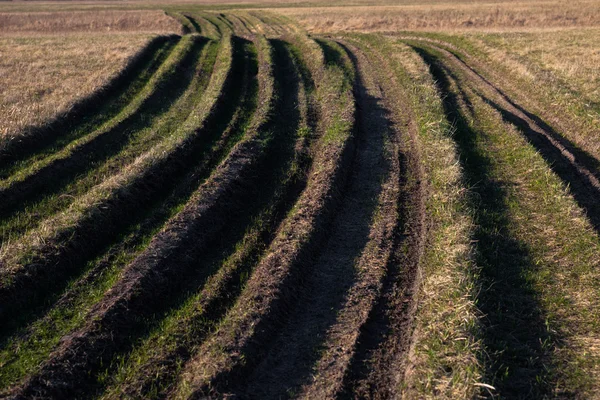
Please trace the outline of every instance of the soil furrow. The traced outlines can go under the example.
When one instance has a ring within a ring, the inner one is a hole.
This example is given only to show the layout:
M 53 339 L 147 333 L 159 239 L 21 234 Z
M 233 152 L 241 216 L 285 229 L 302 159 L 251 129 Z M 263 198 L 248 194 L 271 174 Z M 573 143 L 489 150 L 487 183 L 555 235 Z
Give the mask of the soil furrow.
M 272 165 L 266 170 L 281 171 L 274 174 L 265 173 L 261 179 L 264 193 L 256 197 L 247 210 L 247 214 L 255 214 L 254 209 L 262 209 L 256 216 L 245 216 L 244 220 L 254 220 L 230 255 L 223 256 L 226 252 L 217 247 L 203 254 L 204 259 L 218 258 L 215 262 L 204 261 L 205 275 L 211 274 L 203 288 L 176 313 L 167 328 L 163 325 L 142 349 L 133 354 L 134 359 L 145 358 L 146 363 L 135 362 L 135 374 L 126 385 L 118 385 L 108 398 L 120 397 L 122 393 L 135 397 L 146 397 L 158 392 L 158 397 L 163 397 L 175 381 L 179 365 L 187 361 L 195 348 L 235 301 L 245 282 L 244 276 L 250 273 L 273 238 L 279 224 L 291 208 L 305 184 L 310 159 L 307 155 L 310 140 L 307 135 L 308 115 L 312 115 L 305 89 L 308 84 L 303 84 L 296 90 L 286 84 L 284 92 L 280 90 L 278 112 L 282 119 L 272 127 L 275 133 L 281 139 L 292 136 L 294 126 L 289 122 L 297 119 L 295 108 L 300 110 L 300 124 L 295 131 L 296 139 L 294 147 L 287 145 L 279 149 L 271 149 L 268 156 Z M 291 65 L 283 65 L 276 60 L 276 74 L 297 75 L 299 71 L 290 72 Z M 284 52 L 285 44 L 276 41 L 272 43 L 276 53 Z M 278 164 L 287 159 L 290 152 L 294 152 L 291 162 L 285 161 L 283 170 Z M 261 196 L 269 200 L 262 206 Z M 229 238 L 236 234 L 225 234 Z M 302 80 L 311 79 L 304 75 Z
M 290 319 L 266 358 L 255 370 L 249 380 L 250 384 L 244 392 L 266 398 L 279 398 L 291 393 L 298 393 L 301 386 L 310 382 L 312 386 L 302 391 L 301 397 L 316 398 L 331 398 L 339 391 L 347 362 L 352 353 L 352 339 L 380 288 L 380 281 L 392 249 L 392 234 L 397 221 L 397 210 L 399 183 L 398 143 L 389 122 L 389 111 L 383 108 L 381 91 L 376 83 L 365 74 L 366 66 L 356 62 L 357 80 L 355 91 L 357 99 L 357 153 L 345 194 L 328 235 L 328 240 L 315 263 L 310 269 L 314 271 L 303 283 L 295 309 L 291 312 Z
M 89 391 L 95 384 L 94 372 L 111 359 L 115 351 L 130 344 L 129 334 L 141 325 L 143 315 L 149 316 L 163 304 L 169 293 L 176 293 L 186 270 L 194 267 L 194 261 L 212 238 L 226 225 L 230 215 L 243 206 L 242 196 L 249 188 L 264 150 L 262 142 L 265 138 L 264 126 L 271 102 L 270 59 L 263 53 L 269 50 L 264 48 L 259 53 L 262 72 L 259 102 L 263 108 L 256 115 L 246 139 L 238 144 L 224 163 L 219 166 L 209 181 L 196 192 L 183 210 L 169 222 L 166 228 L 154 237 L 148 248 L 125 269 L 119 281 L 91 311 L 83 328 L 65 338 L 41 369 L 16 390 L 15 397 L 41 396 L 67 396 L 80 395 Z
M 392 118 L 404 135 L 399 144 L 401 148 L 398 161 L 402 172 L 399 181 L 401 193 L 399 199 L 398 222 L 395 228 L 393 249 L 382 282 L 381 294 L 373 304 L 367 319 L 360 328 L 360 335 L 355 339 L 356 350 L 345 376 L 343 397 L 378 398 L 392 398 L 401 395 L 398 391 L 403 381 L 412 334 L 412 323 L 417 304 L 416 295 L 418 291 L 420 271 L 420 260 L 424 250 L 426 229 L 424 172 L 420 159 L 420 152 L 415 121 L 409 106 L 402 100 L 407 97 L 391 80 L 392 73 L 388 64 L 378 52 L 370 52 L 371 61 L 359 51 L 354 51 L 363 64 L 363 71 L 371 71 L 383 85 L 384 103 L 391 111 Z M 392 373 L 390 366 L 394 366 Z M 375 62 L 379 67 L 375 68 Z
M 210 82 L 202 100 L 182 125 L 165 140 L 137 159 L 134 163 L 119 174 L 108 179 L 72 204 L 68 210 L 52 218 L 53 222 L 42 241 L 32 241 L 25 237 L 23 244 L 15 244 L 14 251 L 5 253 L 2 262 L 6 266 L 3 272 L 6 279 L 2 288 L 7 297 L 14 299 L 9 303 L 13 309 L 18 304 L 15 300 L 17 289 L 35 284 L 39 289 L 49 283 L 58 284 L 63 276 L 79 269 L 94 253 L 110 243 L 128 224 L 143 216 L 161 194 L 168 193 L 187 169 L 188 158 L 196 156 L 195 152 L 204 142 L 203 125 L 208 125 L 215 116 L 215 104 L 224 102 L 223 81 L 231 82 L 231 46 L 228 39 L 220 51 Z
M 221 323 L 216 333 L 207 339 L 187 366 L 175 397 L 196 397 L 228 390 L 229 385 L 237 386 L 243 384 L 253 366 L 263 357 L 265 343 L 270 343 L 276 336 L 277 329 L 284 320 L 287 308 L 294 303 L 301 278 L 311 272 L 302 266 L 308 263 L 324 238 L 325 228 L 330 223 L 331 213 L 339 200 L 339 192 L 345 181 L 347 168 L 351 158 L 352 149 L 353 103 L 350 98 L 349 85 L 339 67 L 331 66 L 325 73 L 325 77 L 316 87 L 326 92 L 320 94 L 328 99 L 335 98 L 328 106 L 336 106 L 323 115 L 323 135 L 319 141 L 307 187 L 277 233 L 269 249 L 253 273 L 240 297 Z M 330 86 L 322 86 L 326 81 Z
M 245 21 L 242 19 L 237 15 L 233 14 L 229 14 L 228 17 L 231 20 L 235 27 L 236 33 L 237 34 L 244 37 L 249 37 L 253 35 L 253 33 L 248 27 Z
M 119 113 L 121 109 L 141 91 L 145 82 L 149 80 L 166 58 L 177 42 L 179 36 L 160 36 L 152 40 L 130 60 L 125 68 L 105 85 L 86 98 L 80 100 L 70 108 L 68 112 L 58 116 L 41 127 L 33 127 L 18 137 L 0 141 L 0 178 L 5 178 L 20 165 L 39 153 L 49 154 L 63 147 L 80 136 L 88 133 L 92 127 L 99 126 Z
M 193 17 L 200 26 L 202 30 L 204 36 L 212 38 L 217 40 L 221 38 L 221 33 L 218 26 L 214 23 L 208 19 L 201 15 L 194 14 Z
M 9 310 L 19 309 L 22 315 L 25 303 L 31 304 L 44 298 L 44 290 L 39 290 L 43 287 L 49 289 L 54 285 L 52 282 L 60 284 L 62 275 L 56 273 L 59 269 L 53 270 L 51 279 L 38 279 L 39 277 L 28 268 L 24 270 L 24 275 L 20 273 L 10 274 L 10 264 L 6 261 L 7 270 L 3 271 L 4 274 L 3 278 L 10 277 L 9 281 L 0 287 L 0 297 L 5 298 L 12 297 L 12 302 L 1 309 L 2 318 L 10 317 L 11 311 Z M 76 203 L 76 199 L 63 199 L 61 195 L 57 197 L 49 199 L 43 203 L 46 207 L 41 209 L 38 213 L 40 218 L 44 216 L 44 212 L 49 213 L 57 210 L 57 207 L 65 208 L 72 202 Z M 193 96 L 198 96 L 202 94 L 203 88 L 208 82 L 207 77 L 201 77 L 209 71 L 204 71 L 198 70 L 199 79 L 194 80 L 198 85 L 192 85 L 191 90 L 195 92 Z M 81 186 L 75 186 L 74 189 L 66 193 L 75 196 L 80 193 L 96 182 L 95 176 L 90 176 L 86 179 L 82 179 Z M 26 302 L 21 294 L 25 294 L 24 289 L 28 287 L 32 289 L 35 287 L 36 296 L 27 295 Z M 124 153 L 133 153 L 128 158 L 132 163 L 136 155 L 135 148 L 131 148 L 132 151 L 127 151 Z M 109 180 L 111 175 L 109 170 L 103 170 L 101 176 L 107 175 L 106 180 Z M 86 246 L 88 251 L 87 255 L 91 256 L 93 252 L 89 242 Z M 145 138 L 145 144 L 152 145 L 154 141 L 150 138 Z M 103 240 L 110 241 L 110 237 L 114 237 L 114 233 L 106 232 L 108 236 Z M 102 240 L 97 234 L 95 239 L 99 245 L 98 250 L 101 246 Z M 120 161 L 126 158 L 119 156 L 115 161 Z M 208 67 L 212 66 L 212 61 L 209 61 Z M 122 220 L 119 224 L 124 224 L 126 220 Z M 53 199 L 56 204 L 52 207 Z M 94 222 L 88 221 L 93 226 Z M 85 260 L 80 255 L 81 261 Z M 90 182 L 86 185 L 86 181 Z
M 195 29 L 191 22 L 187 17 L 182 14 L 178 12 L 165 12 L 165 14 L 174 19 L 178 21 L 181 25 L 182 33 L 185 35 L 195 32 Z
M 202 34 L 202 29 L 200 25 L 193 17 L 186 14 L 184 16 L 189 22 L 193 29 L 193 32 L 200 34 Z
M 231 85 L 232 90 L 228 95 L 228 102 L 219 108 L 212 123 L 205 126 L 202 142 L 196 152 L 196 156 L 188 161 L 186 165 L 187 175 L 164 201 L 157 199 L 160 205 L 145 215 L 140 225 L 133 224 L 128 228 L 130 233 L 124 232 L 125 240 L 110 247 L 98 260 L 93 262 L 88 273 L 78 282 L 70 286 L 69 291 L 62 296 L 42 320 L 38 321 L 24 334 L 14 338 L 0 355 L 7 380 L 20 363 L 32 364 L 29 360 L 39 360 L 50 351 L 51 347 L 63 335 L 77 326 L 78 315 L 85 314 L 98 298 L 92 293 L 100 293 L 102 287 L 108 289 L 121 269 L 138 254 L 143 250 L 143 246 L 178 209 L 183 206 L 200 183 L 206 179 L 212 169 L 224 158 L 231 148 L 242 136 L 256 106 L 256 63 L 255 52 L 251 43 L 235 39 L 236 43 L 234 51 L 240 53 L 240 57 L 234 56 L 235 61 L 242 58 L 244 62 L 234 61 L 232 68 L 234 81 Z M 207 151 L 206 157 L 201 155 Z M 241 85 L 244 89 L 238 90 Z
M 217 38 L 223 37 L 224 33 L 228 31 L 227 27 L 223 26 L 224 24 L 213 14 L 203 14 L 201 18 L 207 22 L 210 26 L 212 31 L 215 33 Z

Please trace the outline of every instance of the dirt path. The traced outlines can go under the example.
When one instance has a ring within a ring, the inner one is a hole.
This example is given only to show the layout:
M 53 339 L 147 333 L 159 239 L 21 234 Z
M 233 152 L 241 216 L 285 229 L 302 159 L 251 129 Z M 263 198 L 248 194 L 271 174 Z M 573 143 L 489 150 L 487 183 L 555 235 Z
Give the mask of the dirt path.
M 346 364 L 352 354 L 352 347 L 346 348 L 346 344 L 354 342 L 360 326 L 368 314 L 371 305 L 380 290 L 380 282 L 392 248 L 392 235 L 397 219 L 397 204 L 400 171 L 397 154 L 398 144 L 388 118 L 389 111 L 383 107 L 381 90 L 376 82 L 364 72 L 365 65 L 358 63 L 359 77 L 356 90 L 358 107 L 359 130 L 355 163 L 343 202 L 328 236 L 328 241 L 313 267 L 314 272 L 305 281 L 295 309 L 291 312 L 290 321 L 285 327 L 266 358 L 255 370 L 249 381 L 247 392 L 266 398 L 276 398 L 298 390 L 300 386 L 311 381 L 312 367 L 319 361 L 320 349 L 326 349 L 326 354 L 333 357 L 332 363 L 340 364 L 341 368 L 330 368 L 317 374 L 330 388 L 340 387 L 333 382 L 341 383 Z M 336 392 L 312 393 L 319 398 L 332 397 Z
M 383 280 L 381 294 L 372 308 L 368 319 L 361 328 L 354 357 L 345 377 L 344 388 L 344 396 L 357 396 L 365 398 L 385 398 L 398 397 L 400 388 L 406 372 L 407 362 L 406 358 L 413 336 L 413 320 L 417 305 L 417 293 L 420 282 L 420 264 L 426 240 L 426 224 L 425 205 L 426 187 L 415 118 L 409 105 L 405 103 L 406 96 L 394 81 L 390 65 L 378 51 L 367 54 L 357 47 L 353 47 L 358 63 L 366 71 L 370 71 L 382 85 L 384 105 L 390 108 L 400 142 L 400 177 L 399 220 L 394 233 L 394 248 L 386 269 L 386 274 Z

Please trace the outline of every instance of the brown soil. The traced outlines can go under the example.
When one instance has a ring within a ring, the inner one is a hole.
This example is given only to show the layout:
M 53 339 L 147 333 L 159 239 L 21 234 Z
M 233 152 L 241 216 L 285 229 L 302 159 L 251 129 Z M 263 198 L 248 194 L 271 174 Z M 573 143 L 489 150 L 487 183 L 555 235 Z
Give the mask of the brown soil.
M 246 392 L 266 398 L 278 398 L 290 392 L 297 392 L 300 386 L 314 380 L 312 368 L 319 359 L 322 349 L 335 360 L 327 364 L 327 369 L 316 373 L 319 380 L 325 382 L 324 390 L 317 393 L 309 393 L 316 398 L 329 398 L 336 393 L 343 376 L 344 368 L 334 368 L 334 364 L 343 365 L 350 359 L 352 346 L 345 346 L 356 336 L 357 328 L 365 318 L 372 300 L 378 295 L 381 278 L 391 250 L 391 237 L 395 226 L 399 179 L 399 168 L 397 156 L 397 141 L 391 134 L 386 110 L 381 107 L 381 92 L 373 81 L 366 83 L 361 64 L 356 90 L 357 95 L 358 121 L 357 149 L 352 173 L 340 209 L 328 234 L 327 243 L 311 268 L 312 272 L 303 283 L 295 309 L 290 314 L 290 318 L 265 360 L 253 372 Z

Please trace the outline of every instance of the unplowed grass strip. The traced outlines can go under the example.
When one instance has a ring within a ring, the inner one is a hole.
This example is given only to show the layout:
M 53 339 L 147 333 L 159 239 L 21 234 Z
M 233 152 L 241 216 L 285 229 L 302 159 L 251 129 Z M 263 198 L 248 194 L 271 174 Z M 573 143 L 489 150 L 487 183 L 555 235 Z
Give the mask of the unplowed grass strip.
M 202 34 L 202 29 L 200 25 L 196 20 L 195 18 L 189 15 L 184 15 L 184 16 L 189 22 L 192 28 L 192 31 L 195 33 Z
M 239 298 L 212 335 L 201 345 L 196 356 L 187 364 L 175 397 L 199 396 L 221 390 L 228 391 L 227 383 L 237 387 L 243 384 L 251 368 L 262 358 L 265 344 L 273 339 L 283 311 L 286 307 L 285 303 L 292 302 L 298 288 L 295 284 L 307 272 L 299 267 L 312 257 L 324 233 L 323 228 L 330 218 L 329 212 L 339 200 L 338 191 L 343 184 L 352 149 L 352 134 L 354 104 L 350 94 L 351 82 L 347 81 L 339 66 L 331 64 L 322 74 L 323 79 L 317 83 L 317 96 L 322 107 L 328 103 L 329 109 L 321 109 L 323 134 L 316 145 L 315 156 L 307 186 L 279 229 L 267 252 L 255 269 Z

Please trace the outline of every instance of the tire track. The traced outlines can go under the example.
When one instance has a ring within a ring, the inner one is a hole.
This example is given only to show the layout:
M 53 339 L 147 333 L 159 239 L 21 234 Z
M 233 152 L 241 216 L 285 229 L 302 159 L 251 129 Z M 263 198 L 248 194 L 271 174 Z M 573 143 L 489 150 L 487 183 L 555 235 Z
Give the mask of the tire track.
M 242 392 L 265 398 L 280 398 L 289 393 L 300 393 L 300 397 L 317 398 L 332 398 L 340 391 L 342 379 L 353 348 L 351 337 L 356 337 L 360 326 L 368 313 L 368 309 L 380 290 L 382 277 L 392 249 L 394 228 L 396 224 L 400 177 L 397 138 L 390 125 L 389 111 L 382 107 L 382 93 L 377 83 L 364 73 L 369 69 L 362 60 L 359 64 L 353 55 L 348 51 L 357 71 L 356 95 L 358 112 L 357 117 L 357 151 L 347 188 L 329 233 L 327 242 L 315 263 L 310 269 L 314 271 L 303 283 L 296 306 L 269 354 L 249 378 L 250 386 Z M 302 385 L 310 383 L 310 387 L 301 389 Z
M 398 200 L 398 221 L 393 234 L 393 251 L 389 259 L 379 296 L 373 304 L 367 320 L 362 324 L 356 343 L 355 353 L 344 378 L 342 397 L 381 398 L 389 398 L 401 396 L 398 391 L 402 384 L 406 370 L 408 351 L 411 343 L 413 320 L 417 305 L 416 297 L 420 281 L 420 263 L 425 244 L 426 231 L 424 170 L 421 161 L 417 128 L 409 105 L 402 101 L 407 97 L 390 78 L 393 74 L 387 62 L 377 51 L 369 51 L 369 57 L 356 48 L 357 61 L 363 64 L 362 71 L 371 71 L 383 85 L 384 103 L 391 111 L 391 117 L 396 124 L 396 130 L 401 131 L 405 137 L 399 140 L 400 151 L 399 160 L 401 175 L 399 181 L 401 195 Z M 394 366 L 392 373 L 389 366 Z M 375 62 L 379 67 L 375 68 Z
M 307 187 L 300 197 L 291 214 L 283 223 L 268 251 L 254 271 L 239 299 L 221 323 L 218 330 L 200 346 L 196 356 L 187 365 L 175 397 L 198 397 L 227 390 L 228 385 L 241 385 L 253 367 L 264 355 L 264 344 L 273 340 L 276 336 L 277 329 L 285 318 L 286 311 L 298 294 L 299 280 L 311 271 L 301 266 L 308 262 L 319 247 L 334 208 L 339 198 L 339 191 L 345 180 L 346 169 L 351 159 L 352 147 L 352 137 L 350 133 L 353 117 L 348 113 L 354 108 L 351 99 L 341 101 L 340 94 L 349 96 L 346 80 L 337 66 L 325 71 L 325 79 L 315 86 L 332 92 L 320 93 L 327 98 L 336 98 L 329 105 L 338 103 L 341 108 L 332 115 L 330 109 L 323 115 L 324 133 L 319 142 L 314 162 L 316 168 L 311 171 Z M 329 79 L 330 86 L 321 86 Z

